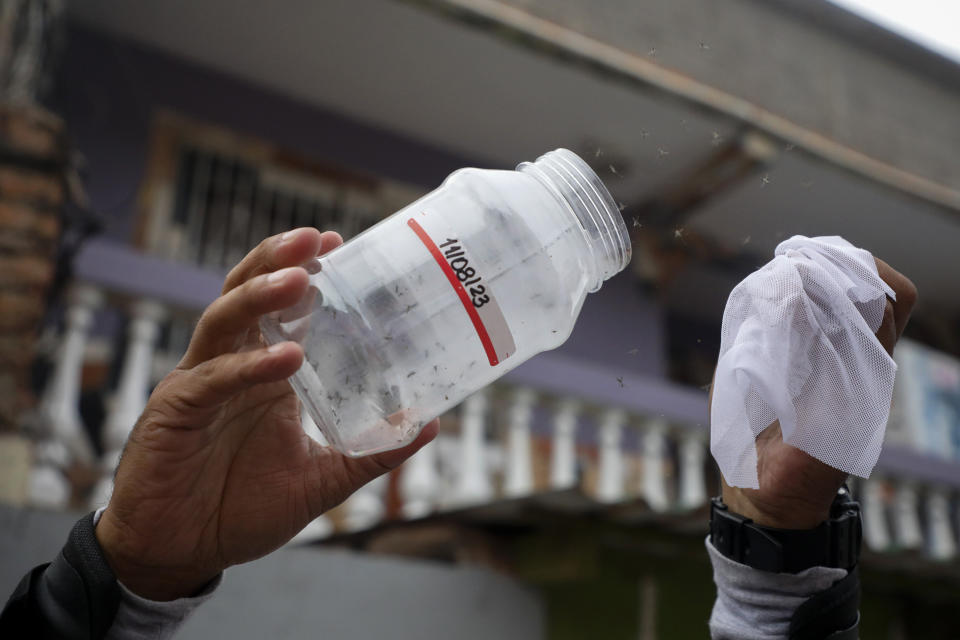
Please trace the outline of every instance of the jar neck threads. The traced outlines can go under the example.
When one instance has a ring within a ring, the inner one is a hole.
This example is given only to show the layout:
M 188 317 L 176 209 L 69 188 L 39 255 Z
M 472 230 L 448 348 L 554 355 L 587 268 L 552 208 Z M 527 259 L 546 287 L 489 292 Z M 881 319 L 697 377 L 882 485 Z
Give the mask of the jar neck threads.
M 533 176 L 554 194 L 576 218 L 585 237 L 587 246 L 593 258 L 595 267 L 594 279 L 589 290 L 595 291 L 608 279 L 625 268 L 632 256 L 631 242 L 626 225 L 616 203 L 604 184 L 592 169 L 577 155 L 567 149 L 557 149 L 543 155 L 532 163 L 526 162 L 518 165 L 517 170 Z

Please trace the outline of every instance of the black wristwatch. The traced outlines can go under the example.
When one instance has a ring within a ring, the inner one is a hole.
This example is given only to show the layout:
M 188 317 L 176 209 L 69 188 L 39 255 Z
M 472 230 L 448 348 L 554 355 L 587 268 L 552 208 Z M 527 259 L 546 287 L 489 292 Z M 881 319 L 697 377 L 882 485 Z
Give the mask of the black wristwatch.
M 781 573 L 796 573 L 815 566 L 852 569 L 859 560 L 862 538 L 862 524 L 859 504 L 852 499 L 845 485 L 839 491 L 831 507 L 829 518 L 813 529 L 801 530 L 779 529 L 757 525 L 752 520 L 731 512 L 718 496 L 712 500 L 710 523 L 710 540 L 715 549 L 728 558 L 757 569 Z

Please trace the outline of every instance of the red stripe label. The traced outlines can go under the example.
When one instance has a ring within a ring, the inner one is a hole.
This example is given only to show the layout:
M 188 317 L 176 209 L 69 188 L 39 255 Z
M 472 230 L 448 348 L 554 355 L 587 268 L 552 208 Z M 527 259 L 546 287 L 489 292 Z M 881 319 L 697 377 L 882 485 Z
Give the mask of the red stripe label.
M 439 246 L 417 220 L 410 218 L 407 223 L 431 254 L 458 296 L 477 333 L 491 366 L 495 366 L 515 352 L 515 346 L 512 335 L 500 308 L 488 285 L 477 272 L 477 263 L 470 259 L 462 243 L 455 237 L 446 236 Z

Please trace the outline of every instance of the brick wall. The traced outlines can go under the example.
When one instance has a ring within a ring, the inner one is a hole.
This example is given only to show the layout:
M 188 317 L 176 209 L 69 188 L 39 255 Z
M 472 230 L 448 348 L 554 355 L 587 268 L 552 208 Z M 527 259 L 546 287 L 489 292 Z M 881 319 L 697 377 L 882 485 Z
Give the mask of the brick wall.
M 58 118 L 36 107 L 0 106 L 0 432 L 16 431 L 20 414 L 34 402 L 29 385 L 30 368 L 34 359 L 36 334 L 43 316 L 47 293 L 53 277 L 56 251 L 61 225 L 61 210 L 65 201 L 63 124 Z

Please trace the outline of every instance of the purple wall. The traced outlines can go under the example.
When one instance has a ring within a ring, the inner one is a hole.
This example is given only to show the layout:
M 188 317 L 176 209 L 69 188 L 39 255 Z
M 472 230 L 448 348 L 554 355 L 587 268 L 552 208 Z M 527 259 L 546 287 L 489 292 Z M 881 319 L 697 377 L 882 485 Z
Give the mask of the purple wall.
M 612 371 L 620 372 L 611 376 L 610 384 L 616 385 L 615 375 L 634 374 L 662 377 L 666 375 L 665 353 L 666 338 L 664 334 L 663 311 L 643 290 L 629 269 L 604 283 L 601 290 L 588 296 L 572 335 L 560 350 L 565 356 L 601 363 Z
M 132 216 L 137 187 L 144 171 L 150 120 L 156 109 L 167 108 L 192 117 L 275 142 L 284 147 L 315 158 L 329 160 L 354 169 L 430 188 L 439 184 L 452 170 L 477 163 L 393 133 L 352 121 L 342 115 L 269 92 L 232 77 L 194 65 L 154 49 L 74 25 L 69 26 L 66 54 L 58 75 L 53 108 L 65 118 L 73 140 L 88 161 L 87 185 L 94 207 L 107 217 L 106 235 L 112 239 L 126 240 L 132 231 Z
M 350 120 L 346 116 L 271 93 L 237 79 L 114 37 L 74 25 L 69 28 L 66 57 L 60 70 L 54 108 L 66 119 L 69 132 L 87 161 L 87 186 L 94 207 L 106 218 L 105 239 L 125 243 L 133 229 L 136 194 L 145 166 L 150 120 L 157 109 L 163 108 L 275 142 L 283 147 L 359 170 L 428 188 L 438 185 L 452 170 L 478 162 L 459 157 L 408 138 Z M 572 337 L 560 350 L 564 356 L 598 363 L 618 374 L 664 377 L 665 343 L 661 310 L 646 297 L 628 274 L 621 274 L 588 298 Z M 108 251 L 102 256 L 84 256 L 97 268 L 110 270 L 110 265 L 99 263 L 113 255 Z M 198 283 L 191 301 L 208 294 Z

